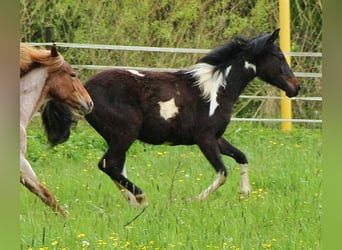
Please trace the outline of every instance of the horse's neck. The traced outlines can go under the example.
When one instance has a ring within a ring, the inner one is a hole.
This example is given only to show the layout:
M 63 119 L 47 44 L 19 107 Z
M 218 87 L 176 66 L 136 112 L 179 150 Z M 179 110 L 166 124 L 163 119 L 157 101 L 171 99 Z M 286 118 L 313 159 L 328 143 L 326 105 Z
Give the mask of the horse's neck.
M 22 125 L 26 127 L 34 114 L 43 102 L 45 98 L 43 91 L 48 74 L 46 67 L 39 67 L 26 74 L 24 77 L 20 78 L 20 120 Z
M 228 96 L 229 101 L 235 103 L 246 87 L 250 81 L 252 81 L 256 74 L 250 71 L 246 72 L 240 73 L 238 78 L 236 78 L 237 73 L 236 75 L 235 73 L 233 78 L 228 76 L 225 80 L 225 82 L 224 86 L 221 91 L 227 96 Z M 240 69 L 239 69 L 237 70 L 242 70 Z

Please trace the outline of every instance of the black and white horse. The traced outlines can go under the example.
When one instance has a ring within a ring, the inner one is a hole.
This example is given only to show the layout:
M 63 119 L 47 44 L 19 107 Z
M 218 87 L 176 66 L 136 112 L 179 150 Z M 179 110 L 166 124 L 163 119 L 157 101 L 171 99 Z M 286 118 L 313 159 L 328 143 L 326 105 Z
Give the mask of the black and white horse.
M 128 179 L 124 165 L 127 151 L 136 139 L 149 144 L 190 145 L 197 144 L 217 173 L 217 177 L 211 185 L 197 197 L 202 201 L 226 182 L 227 170 L 220 156 L 225 155 L 232 157 L 240 165 L 241 177 L 240 193 L 248 194 L 250 190 L 248 175 L 248 162 L 245 154 L 228 142 L 223 136 L 231 117 L 234 104 L 247 85 L 253 78 L 257 77 L 285 91 L 288 97 L 296 96 L 300 88 L 297 80 L 286 61 L 282 52 L 275 42 L 279 35 L 279 28 L 271 34 L 265 34 L 249 39 L 237 38 L 221 47 L 212 51 L 198 61 L 191 69 L 174 72 L 157 72 L 113 69 L 100 72 L 87 81 L 85 85 L 94 103 L 94 110 L 85 117 L 89 123 L 106 141 L 109 148 L 99 163 L 99 168 L 112 179 L 132 205 L 148 206 L 144 192 Z M 47 131 L 52 134 L 56 131 Z

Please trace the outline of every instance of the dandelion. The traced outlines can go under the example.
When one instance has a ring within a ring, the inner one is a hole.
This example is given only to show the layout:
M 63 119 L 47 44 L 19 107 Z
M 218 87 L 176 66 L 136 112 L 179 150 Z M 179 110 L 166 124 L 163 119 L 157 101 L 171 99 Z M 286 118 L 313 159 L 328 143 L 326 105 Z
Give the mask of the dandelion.
M 53 246 L 57 246 L 58 245 L 58 241 L 56 240 L 52 242 L 51 245 Z
M 81 233 L 77 235 L 77 238 L 82 238 L 86 236 L 84 233 Z
M 100 239 L 99 239 L 97 244 L 100 246 L 102 245 L 106 245 L 107 244 L 104 240 Z
M 124 245 L 124 247 L 128 248 L 126 247 L 130 246 L 130 242 L 126 241 Z
M 268 243 L 264 243 L 263 246 L 265 249 L 270 249 L 272 246 L 272 244 Z

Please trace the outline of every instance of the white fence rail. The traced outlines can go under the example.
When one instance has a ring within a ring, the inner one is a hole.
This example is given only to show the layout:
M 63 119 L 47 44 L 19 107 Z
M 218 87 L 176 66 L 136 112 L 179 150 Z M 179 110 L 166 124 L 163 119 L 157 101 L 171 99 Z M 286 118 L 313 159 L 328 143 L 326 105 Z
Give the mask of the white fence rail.
M 208 49 L 177 48 L 154 47 L 138 46 L 105 45 L 103 44 L 90 44 L 68 43 L 62 43 L 56 42 L 57 47 L 62 47 L 84 49 L 116 50 L 135 51 L 152 52 L 175 53 L 182 53 L 205 54 L 212 50 Z M 161 68 L 139 67 L 122 66 L 92 65 L 72 65 L 72 67 L 76 68 L 94 70 L 101 70 L 117 68 L 120 69 L 129 69 L 153 71 L 167 71 L 172 72 L 180 69 L 174 68 Z M 284 122 L 307 123 L 322 123 L 322 120 L 318 119 L 287 119 L 265 118 L 234 118 L 233 116 L 232 120 L 235 121 L 270 122 Z M 284 54 L 294 57 L 322 57 L 322 53 L 318 52 L 291 52 Z M 322 73 L 293 72 L 297 77 L 310 78 L 322 78 Z M 240 98 L 253 99 L 282 99 L 278 96 L 249 96 L 241 95 Z M 322 97 L 295 97 L 290 100 L 318 101 L 322 101 Z M 36 46 L 49 46 L 53 43 L 28 43 L 29 45 Z

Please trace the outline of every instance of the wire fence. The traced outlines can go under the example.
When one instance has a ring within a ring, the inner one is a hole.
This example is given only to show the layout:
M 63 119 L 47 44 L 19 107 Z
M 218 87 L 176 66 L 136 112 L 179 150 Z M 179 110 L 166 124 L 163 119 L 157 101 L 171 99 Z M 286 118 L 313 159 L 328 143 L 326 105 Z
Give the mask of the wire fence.
M 56 42 L 57 47 L 62 47 L 82 49 L 114 50 L 136 51 L 145 52 L 179 53 L 205 54 L 212 50 L 209 49 L 176 48 L 157 47 L 135 46 L 110 45 L 100 44 L 91 44 L 69 43 L 64 43 Z M 162 71 L 173 72 L 181 69 L 173 68 L 162 68 L 140 67 L 123 66 L 101 65 L 72 65 L 73 68 L 80 69 L 96 70 L 117 69 L 128 69 L 152 71 Z M 322 119 L 288 119 L 266 118 L 240 118 L 232 117 L 231 121 L 269 122 L 283 122 L 306 123 L 322 123 Z M 293 57 L 322 57 L 322 53 L 318 52 L 290 52 L 283 54 Z M 313 72 L 294 72 L 296 77 L 311 78 L 322 78 L 322 72 L 315 73 Z M 240 98 L 251 99 L 283 99 L 279 96 L 253 96 L 241 95 Z M 322 97 L 294 97 L 290 100 L 315 101 L 322 101 Z M 53 43 L 27 43 L 32 46 L 49 46 Z

